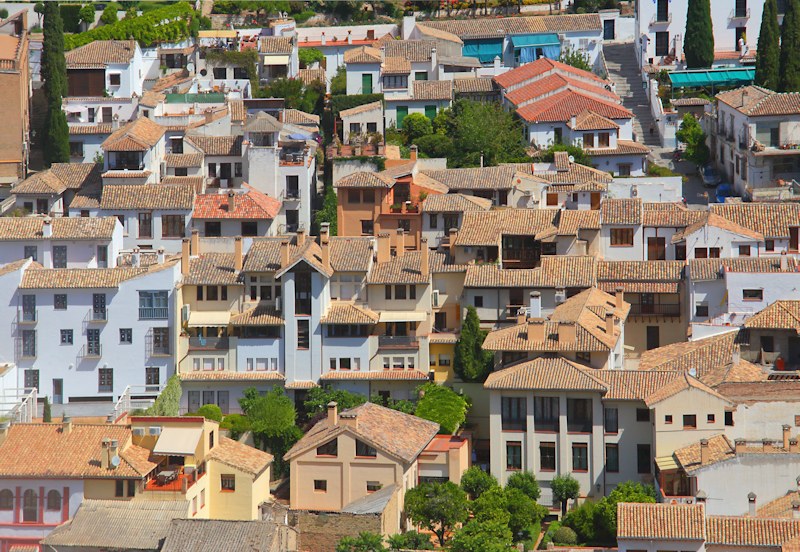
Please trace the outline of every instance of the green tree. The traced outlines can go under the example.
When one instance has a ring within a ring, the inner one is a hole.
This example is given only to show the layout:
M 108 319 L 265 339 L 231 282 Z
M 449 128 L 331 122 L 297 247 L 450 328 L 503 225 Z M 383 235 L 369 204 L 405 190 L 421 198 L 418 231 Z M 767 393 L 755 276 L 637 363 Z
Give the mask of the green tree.
M 80 21 L 84 23 L 88 26 L 94 23 L 95 11 L 93 4 L 89 3 L 81 7 L 79 14 Z
M 230 437 L 231 439 L 238 440 L 245 432 L 250 430 L 249 420 L 243 415 L 234 413 L 226 415 L 223 419 L 220 427 L 229 431 Z
M 714 40 L 710 7 L 710 0 L 688 0 L 686 32 L 685 33 L 684 52 L 687 68 L 694 69 L 711 67 L 714 60 Z
M 517 489 L 534 501 L 537 501 L 541 495 L 541 491 L 538 483 L 533 473 L 528 471 L 524 471 L 522 472 L 514 472 L 509 478 L 506 484 L 506 489 Z
M 755 84 L 773 90 L 777 90 L 779 81 L 780 51 L 780 30 L 777 13 L 777 0 L 765 0 L 757 48 Z
M 118 21 L 117 12 L 121 9 L 119 4 L 112 2 L 107 4 L 102 13 L 99 21 L 106 25 L 110 25 Z
M 329 223 L 329 232 L 331 236 L 336 236 L 338 231 L 338 201 L 336 192 L 332 185 L 326 185 L 324 194 L 322 207 L 314 216 L 314 220 L 317 227 L 317 232 L 322 223 Z
M 782 92 L 800 92 L 800 0 L 788 0 L 781 29 L 780 70 L 778 85 L 778 90 Z
M 413 415 L 416 408 L 416 404 L 410 400 L 398 399 L 394 399 L 390 397 L 385 398 L 376 393 L 370 397 L 369 402 L 408 414 L 412 414 Z
M 423 550 L 433 550 L 434 548 L 429 535 L 420 533 L 412 530 L 404 533 L 393 535 L 388 538 L 389 549 L 393 552 L 399 550 L 412 550 L 416 551 Z
M 383 543 L 383 538 L 381 535 L 365 531 L 363 531 L 356 537 L 345 537 L 340 540 L 336 547 L 336 552 L 386 552 L 387 550 Z
M 585 501 L 580 507 L 572 509 L 569 513 L 562 517 L 562 524 L 567 527 L 571 528 L 577 535 L 577 541 L 584 543 L 593 543 L 597 542 L 598 503 L 591 501 Z
M 70 155 L 69 144 L 69 130 L 66 117 L 61 107 L 61 102 L 50 102 L 47 114 L 47 137 L 43 152 L 44 152 L 45 162 L 49 165 L 53 163 L 68 163 Z
M 563 151 L 567 152 L 569 156 L 573 157 L 575 163 L 587 166 L 592 166 L 591 158 L 584 149 L 578 146 L 557 143 L 551 145 L 546 149 L 541 151 L 539 155 L 542 162 L 547 162 L 549 163 L 554 161 L 556 152 Z
M 508 498 L 504 490 L 498 486 L 487 490 L 477 499 L 470 503 L 471 510 L 475 520 L 483 523 L 487 522 L 496 521 L 505 525 L 509 525 L 510 519 L 510 514 L 508 510 Z
M 487 332 L 481 329 L 476 309 L 472 306 L 468 306 L 467 311 L 455 349 L 454 362 L 454 371 L 462 380 L 470 382 L 483 382 L 491 371 L 494 357 L 492 351 L 484 351 L 482 348 Z
M 450 552 L 506 552 L 511 549 L 512 541 L 512 534 L 507 525 L 497 521 L 482 522 L 474 520 L 467 524 L 452 537 Z
M 438 423 L 440 427 L 440 433 L 453 434 L 464 423 L 469 406 L 468 401 L 461 395 L 449 388 L 430 382 L 421 386 L 418 391 L 420 396 L 415 412 L 418 417 Z
M 145 411 L 145 414 L 149 416 L 167 416 L 174 417 L 179 415 L 180 405 L 180 400 L 182 393 L 179 376 L 175 374 L 168 379 L 166 385 L 154 402 L 152 406 Z
M 448 481 L 443 483 L 423 483 L 414 488 L 408 490 L 405 495 L 405 504 L 406 512 L 414 523 L 425 527 L 436 535 L 440 545 L 445 546 L 446 536 L 456 525 L 466 521 L 469 514 L 466 492 L 453 483 Z
M 223 418 L 223 415 L 220 407 L 214 404 L 205 404 L 200 407 L 193 415 L 200 416 L 213 421 L 221 422 Z
M 300 48 L 298 54 L 300 66 L 302 68 L 307 68 L 316 63 L 321 63 L 325 58 L 323 52 L 315 48 Z
M 346 69 L 344 64 L 339 67 L 335 75 L 331 80 L 330 85 L 330 91 L 331 95 L 343 95 L 347 94 L 347 90 Z
M 558 475 L 552 480 L 551 485 L 552 491 L 555 498 L 560 501 L 562 509 L 562 515 L 566 514 L 568 501 L 577 499 L 579 497 L 580 489 L 580 484 L 570 473 L 562 476 Z
M 617 485 L 613 491 L 599 502 L 596 511 L 597 538 L 605 542 L 612 543 L 616 541 L 617 529 L 617 504 L 621 502 L 634 503 L 656 503 L 655 489 L 650 485 L 644 485 L 638 482 L 628 481 Z
M 576 532 L 568 526 L 561 526 L 553 533 L 552 542 L 558 545 L 574 546 L 578 544 L 578 538 Z
M 443 134 L 435 133 L 422 136 L 414 141 L 418 148 L 420 154 L 432 158 L 441 158 L 450 159 L 455 153 L 455 145 L 450 137 Z
M 589 62 L 589 58 L 588 54 L 578 49 L 568 47 L 561 52 L 559 60 L 561 62 L 581 70 L 591 72 L 592 68 Z
M 274 455 L 273 469 L 278 476 L 285 475 L 288 471 L 288 465 L 283 460 L 283 456 L 296 441 L 303 435 L 296 425 L 296 411 L 292 399 L 285 394 L 282 387 L 277 386 L 262 396 L 255 388 L 249 388 L 244 391 L 243 397 L 239 399 L 240 406 L 248 418 L 255 440 L 263 450 L 267 451 Z
M 52 423 L 52 418 L 51 405 L 47 396 L 45 394 L 43 405 L 43 414 L 42 421 L 45 423 Z
M 62 109 L 62 99 L 67 93 L 66 64 L 64 54 L 63 24 L 58 3 L 49 1 L 45 6 L 44 15 L 44 32 L 41 62 L 41 72 L 48 109 L 45 120 L 45 145 L 43 149 L 45 163 L 50 164 L 57 162 L 69 162 L 69 137 L 67 121 Z
M 491 474 L 486 472 L 476 465 L 473 465 L 462 474 L 460 485 L 463 490 L 468 493 L 472 500 L 476 500 L 485 492 L 491 489 L 499 486 L 495 477 Z
M 304 405 L 307 417 L 312 417 L 316 415 L 327 411 L 327 405 L 331 402 L 336 402 L 339 412 L 358 406 L 367 402 L 367 398 L 363 395 L 351 392 L 344 389 L 335 389 L 328 385 L 325 386 L 309 389 Z
M 40 1 L 35 3 L 34 7 L 34 11 L 37 15 L 39 23 L 40 27 L 42 23 L 42 17 L 45 11 L 45 3 Z
M 541 522 L 544 518 L 547 512 L 546 508 L 540 506 L 532 499 L 517 488 L 511 488 L 507 487 L 503 490 L 507 501 L 507 510 L 509 514 L 509 519 L 508 526 L 516 540 L 528 537 L 529 529 L 535 524 Z
M 418 138 L 433 134 L 433 126 L 431 120 L 423 114 L 419 113 L 412 113 L 405 117 L 402 124 L 403 130 L 406 136 L 406 143 L 413 146 Z
M 681 142 L 686 143 L 686 158 L 699 165 L 706 163 L 709 157 L 709 150 L 706 144 L 706 135 L 694 115 L 686 113 L 683 118 L 679 129 L 676 133 L 676 138 Z

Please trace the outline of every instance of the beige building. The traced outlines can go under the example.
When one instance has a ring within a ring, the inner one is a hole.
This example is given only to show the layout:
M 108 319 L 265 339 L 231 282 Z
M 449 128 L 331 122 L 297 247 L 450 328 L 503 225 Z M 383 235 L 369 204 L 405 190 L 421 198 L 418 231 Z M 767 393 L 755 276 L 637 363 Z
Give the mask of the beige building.
M 29 124 L 30 117 L 29 106 L 31 91 L 28 56 L 28 33 L 27 10 L 23 10 L 0 25 L 0 103 L 3 107 L 4 119 L 4 130 L 0 138 L 0 186 L 7 186 L 25 178 L 28 168 L 28 156 L 30 147 Z

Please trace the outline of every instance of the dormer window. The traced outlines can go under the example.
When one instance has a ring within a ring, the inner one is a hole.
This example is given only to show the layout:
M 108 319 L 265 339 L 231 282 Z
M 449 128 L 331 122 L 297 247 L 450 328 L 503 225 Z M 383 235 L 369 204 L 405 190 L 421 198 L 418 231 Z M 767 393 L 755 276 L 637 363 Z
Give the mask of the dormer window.
M 377 452 L 375 448 L 362 441 L 356 439 L 356 456 L 359 457 L 374 458 L 377 456 Z
M 338 457 L 338 439 L 334 439 L 318 447 L 316 452 L 317 456 Z

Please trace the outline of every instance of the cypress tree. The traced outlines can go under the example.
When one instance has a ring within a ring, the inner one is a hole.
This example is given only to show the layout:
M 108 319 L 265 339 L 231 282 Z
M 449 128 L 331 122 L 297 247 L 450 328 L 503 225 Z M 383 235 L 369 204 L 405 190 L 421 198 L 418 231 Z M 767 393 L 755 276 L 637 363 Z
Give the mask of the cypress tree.
M 687 23 L 685 36 L 684 51 L 687 68 L 710 68 L 714 59 L 714 40 L 710 9 L 710 0 L 688 0 Z
M 788 0 L 781 31 L 780 70 L 778 82 L 778 90 L 782 92 L 800 92 L 800 0 Z
M 493 355 L 490 351 L 485 351 L 481 348 L 487 332 L 480 329 L 480 322 L 476 310 L 473 306 L 469 306 L 461 330 L 460 335 L 455 347 L 454 370 L 463 381 L 483 381 L 491 370 Z
M 763 11 L 757 50 L 755 84 L 773 90 L 778 89 L 780 55 L 780 30 L 777 17 L 777 0 L 766 0 Z
M 44 11 L 43 42 L 41 69 L 41 74 L 48 106 L 44 135 L 45 139 L 43 148 L 44 160 L 49 165 L 56 162 L 69 162 L 69 133 L 65 115 L 62 110 L 62 99 L 67 93 L 66 65 L 64 51 L 63 24 L 57 2 L 46 2 Z

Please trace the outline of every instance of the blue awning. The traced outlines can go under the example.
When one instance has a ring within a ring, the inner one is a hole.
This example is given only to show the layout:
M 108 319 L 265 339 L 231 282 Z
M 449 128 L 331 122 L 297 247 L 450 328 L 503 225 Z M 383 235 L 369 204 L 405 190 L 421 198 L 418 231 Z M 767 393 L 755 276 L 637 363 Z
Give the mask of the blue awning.
M 481 39 L 479 40 L 465 40 L 462 50 L 462 55 L 468 57 L 476 57 L 483 63 L 492 62 L 495 57 L 503 58 L 503 39 Z
M 527 47 L 538 47 L 554 45 L 560 45 L 559 39 L 557 34 L 549 33 L 539 33 L 537 34 L 525 34 L 512 36 L 511 39 L 514 49 L 517 49 Z
M 678 88 L 716 86 L 741 86 L 753 83 L 755 76 L 755 68 L 725 68 L 723 69 L 693 70 L 685 71 L 673 71 L 668 74 L 673 87 Z

